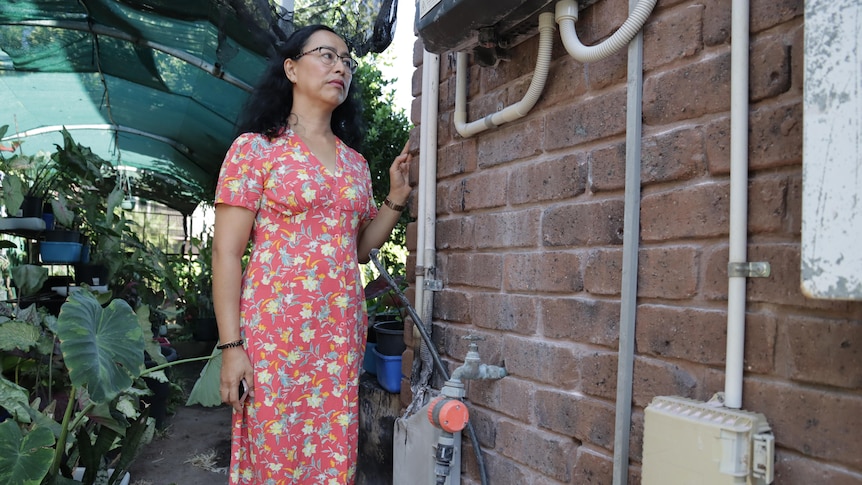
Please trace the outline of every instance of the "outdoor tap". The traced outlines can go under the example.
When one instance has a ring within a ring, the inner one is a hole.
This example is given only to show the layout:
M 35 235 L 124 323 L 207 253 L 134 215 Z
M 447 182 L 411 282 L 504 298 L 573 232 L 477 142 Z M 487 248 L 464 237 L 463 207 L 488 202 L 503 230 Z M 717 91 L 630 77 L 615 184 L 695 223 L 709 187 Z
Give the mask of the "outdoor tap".
M 503 367 L 481 363 L 481 359 L 478 350 L 477 340 L 485 340 L 482 337 L 471 335 L 463 337 L 463 339 L 472 341 L 469 345 L 468 352 L 465 358 L 464 364 L 454 370 L 449 380 L 493 380 L 500 379 L 506 376 L 508 371 Z

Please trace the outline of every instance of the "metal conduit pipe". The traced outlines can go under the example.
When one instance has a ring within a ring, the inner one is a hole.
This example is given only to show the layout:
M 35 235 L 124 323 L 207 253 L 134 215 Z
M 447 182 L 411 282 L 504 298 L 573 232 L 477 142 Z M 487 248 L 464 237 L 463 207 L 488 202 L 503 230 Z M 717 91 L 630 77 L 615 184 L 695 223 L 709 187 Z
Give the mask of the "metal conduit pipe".
M 584 46 L 578 38 L 575 26 L 578 16 L 578 4 L 573 0 L 561 0 L 556 3 L 555 14 L 556 21 L 559 25 L 561 37 L 564 46 L 569 54 L 575 59 L 581 62 L 592 62 L 608 57 L 627 45 L 642 28 L 658 0 L 640 0 L 630 13 L 628 18 L 618 30 L 610 37 L 599 44 L 592 46 Z
M 626 126 L 626 157 L 624 211 L 623 257 L 622 266 L 620 324 L 616 398 L 613 470 L 613 485 L 626 485 L 628 476 L 633 377 L 633 369 L 637 304 L 639 232 L 639 218 L 641 202 L 642 94 L 643 88 L 643 35 L 639 32 L 629 44 L 628 55 Z M 630 7 L 639 0 L 630 0 Z
M 748 163 L 749 35 L 749 0 L 732 0 L 731 88 L 731 137 L 729 240 L 729 264 L 747 262 Z M 727 337 L 725 391 L 725 407 L 739 409 L 742 405 L 746 297 L 746 277 L 729 275 L 728 284 Z
M 554 16 L 550 13 L 542 13 L 539 17 L 539 45 L 536 65 L 530 85 L 522 100 L 482 119 L 467 123 L 466 99 L 467 95 L 467 61 L 466 54 L 462 52 L 457 52 L 456 65 L 456 103 L 454 117 L 454 124 L 457 131 L 461 136 L 467 138 L 487 130 L 524 117 L 535 105 L 544 89 L 551 61 L 553 42 L 553 34 L 555 30 Z

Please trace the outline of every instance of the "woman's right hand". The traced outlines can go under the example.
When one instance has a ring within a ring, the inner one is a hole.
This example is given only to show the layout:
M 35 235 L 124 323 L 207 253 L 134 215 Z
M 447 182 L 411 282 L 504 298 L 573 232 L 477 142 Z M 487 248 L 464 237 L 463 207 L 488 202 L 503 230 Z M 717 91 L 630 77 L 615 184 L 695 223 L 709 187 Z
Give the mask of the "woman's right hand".
M 248 387 L 248 395 L 253 397 L 254 393 L 253 385 L 254 381 L 253 376 L 253 370 L 249 359 L 245 349 L 243 346 L 222 349 L 222 365 L 220 377 L 220 394 L 223 402 L 230 405 L 237 411 L 241 411 L 244 401 L 240 400 L 239 388 L 240 382 L 244 379 Z

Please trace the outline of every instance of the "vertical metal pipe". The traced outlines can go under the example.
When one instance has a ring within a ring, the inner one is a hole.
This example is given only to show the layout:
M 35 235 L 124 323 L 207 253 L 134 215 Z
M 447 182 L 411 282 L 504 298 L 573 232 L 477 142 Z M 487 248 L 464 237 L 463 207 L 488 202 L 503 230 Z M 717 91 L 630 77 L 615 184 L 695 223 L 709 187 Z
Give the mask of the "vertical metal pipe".
M 642 90 L 643 86 L 643 34 L 640 30 L 632 40 L 628 47 L 626 155 L 623 250 L 620 323 L 615 422 L 613 485 L 626 485 L 628 474 L 634 351 L 635 347 L 635 322 L 637 303 L 637 277 L 639 238 L 639 222 L 641 187 Z M 628 8 L 632 9 L 638 4 L 638 0 L 630 0 Z

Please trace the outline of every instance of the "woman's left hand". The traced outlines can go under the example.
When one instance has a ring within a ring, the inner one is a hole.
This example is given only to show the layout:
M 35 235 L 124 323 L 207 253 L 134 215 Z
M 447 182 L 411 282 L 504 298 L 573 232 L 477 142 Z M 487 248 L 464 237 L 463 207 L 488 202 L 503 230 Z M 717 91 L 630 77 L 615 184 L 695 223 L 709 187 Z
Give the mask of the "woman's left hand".
M 390 182 L 390 186 L 389 197 L 392 202 L 399 205 L 404 205 L 408 199 L 411 189 L 409 179 L 410 165 L 413 157 L 408 153 L 409 140 L 405 145 L 402 151 L 394 160 L 389 170 Z

